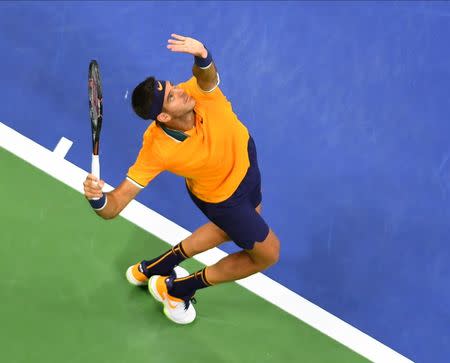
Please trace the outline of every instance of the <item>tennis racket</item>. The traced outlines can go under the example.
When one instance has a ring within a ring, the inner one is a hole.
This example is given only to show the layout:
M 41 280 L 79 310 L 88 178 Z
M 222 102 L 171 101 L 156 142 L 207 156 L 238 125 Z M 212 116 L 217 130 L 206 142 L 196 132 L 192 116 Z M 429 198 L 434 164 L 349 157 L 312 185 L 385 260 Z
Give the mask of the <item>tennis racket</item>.
M 88 83 L 89 105 L 91 123 L 92 137 L 92 152 L 91 173 L 99 179 L 100 179 L 100 171 L 99 148 L 100 135 L 103 115 L 103 106 L 102 89 L 99 66 L 96 60 L 92 60 L 89 65 Z

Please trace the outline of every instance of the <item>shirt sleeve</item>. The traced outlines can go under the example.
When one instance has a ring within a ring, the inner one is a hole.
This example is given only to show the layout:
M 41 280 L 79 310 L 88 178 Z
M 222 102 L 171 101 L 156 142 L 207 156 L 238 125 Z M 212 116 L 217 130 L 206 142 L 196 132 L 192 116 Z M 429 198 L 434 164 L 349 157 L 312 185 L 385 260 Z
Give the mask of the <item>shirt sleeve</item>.
M 144 135 L 143 145 L 134 164 L 129 169 L 127 175 L 127 179 L 139 187 L 142 188 L 146 187 L 158 174 L 165 170 L 164 162 L 155 144 L 152 140 L 148 140 Z
M 192 77 L 187 81 L 179 84 L 178 86 L 185 90 L 188 94 L 196 99 L 211 100 L 221 100 L 226 99 L 222 92 L 219 86 L 220 81 L 220 77 L 217 86 L 210 91 L 205 91 L 200 88 L 195 77 Z

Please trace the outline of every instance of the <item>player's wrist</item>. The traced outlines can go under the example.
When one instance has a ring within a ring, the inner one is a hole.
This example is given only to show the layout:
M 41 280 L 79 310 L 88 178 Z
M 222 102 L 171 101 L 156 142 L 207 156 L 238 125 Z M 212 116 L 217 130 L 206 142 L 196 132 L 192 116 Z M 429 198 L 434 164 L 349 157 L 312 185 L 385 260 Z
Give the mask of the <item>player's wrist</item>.
M 102 194 L 102 197 L 98 199 L 94 200 L 95 199 L 90 199 L 88 200 L 92 208 L 96 211 L 100 211 L 104 209 L 106 207 L 107 203 L 107 196 L 106 194 Z
M 205 46 L 203 51 L 198 54 L 200 55 L 195 56 L 195 64 L 200 68 L 204 69 L 209 67 L 212 63 L 212 56 L 210 51 L 209 51 Z

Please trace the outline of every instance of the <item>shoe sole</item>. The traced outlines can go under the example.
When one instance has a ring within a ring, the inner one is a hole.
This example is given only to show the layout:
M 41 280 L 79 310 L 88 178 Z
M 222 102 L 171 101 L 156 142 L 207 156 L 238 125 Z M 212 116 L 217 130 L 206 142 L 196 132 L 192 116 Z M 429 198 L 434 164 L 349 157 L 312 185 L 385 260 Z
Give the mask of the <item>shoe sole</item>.
M 177 324 L 182 325 L 186 325 L 192 323 L 195 319 L 196 315 L 192 320 L 186 322 L 174 320 L 169 313 L 164 301 L 157 291 L 156 284 L 157 278 L 158 280 L 159 275 L 153 275 L 149 280 L 148 285 L 148 289 L 150 293 L 153 298 L 164 306 L 163 311 L 164 315 L 171 321 Z M 190 274 L 183 268 L 177 265 L 174 269 L 177 277 L 185 277 Z
M 162 298 L 157 291 L 156 284 L 157 279 L 161 276 L 159 275 L 153 275 L 155 276 L 151 276 L 148 282 L 148 289 L 150 293 L 154 299 L 161 303 L 163 303 L 163 299 Z
M 136 279 L 133 275 L 132 270 L 134 266 L 134 265 L 128 268 L 126 272 L 126 277 L 129 283 L 135 286 L 144 286 L 148 283 L 147 282 L 143 282 Z
M 171 321 L 177 324 L 182 325 L 186 325 L 192 323 L 195 319 L 196 315 L 192 320 L 186 322 L 178 321 L 174 320 L 170 315 L 167 310 L 166 306 L 165 305 L 163 311 L 165 316 Z
M 164 305 L 163 311 L 164 315 L 171 321 L 177 324 L 182 325 L 186 325 L 192 323 L 195 319 L 196 315 L 194 315 L 194 317 L 192 320 L 188 321 L 184 321 L 174 320 L 170 314 L 166 306 L 166 305 L 159 295 L 160 294 L 155 294 L 150 287 L 150 286 L 154 286 L 149 284 L 149 290 L 152 296 L 159 302 Z

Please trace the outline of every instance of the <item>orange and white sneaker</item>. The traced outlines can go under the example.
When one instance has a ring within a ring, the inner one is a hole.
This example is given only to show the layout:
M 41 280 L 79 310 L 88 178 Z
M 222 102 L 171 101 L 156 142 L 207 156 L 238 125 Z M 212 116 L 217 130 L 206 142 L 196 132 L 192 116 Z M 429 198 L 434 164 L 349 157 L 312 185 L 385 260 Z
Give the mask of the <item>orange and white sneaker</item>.
M 126 272 L 126 277 L 129 283 L 136 286 L 144 286 L 148 284 L 149 279 L 143 272 L 142 263 L 140 262 L 129 267 Z M 180 266 L 175 266 L 171 274 L 173 276 L 177 278 L 184 277 L 188 276 L 189 274 L 187 270 Z
M 153 297 L 164 305 L 163 311 L 167 318 L 178 324 L 188 324 L 194 321 L 196 317 L 196 312 L 193 303 L 196 300 L 191 297 L 184 299 L 171 296 L 168 292 L 168 285 L 171 285 L 175 277 L 171 276 L 165 276 L 153 275 L 148 282 L 148 287 L 149 291 Z

